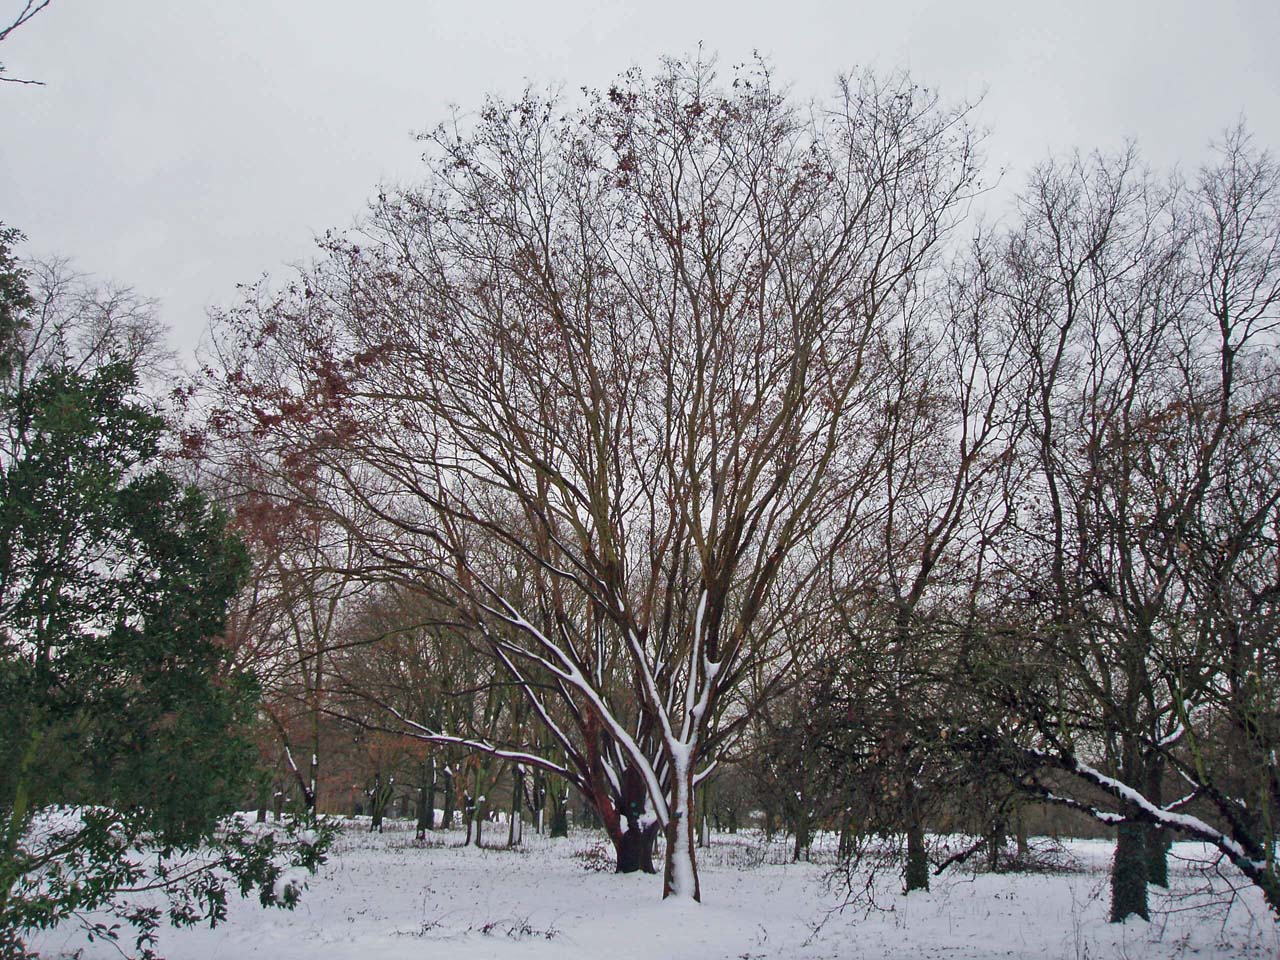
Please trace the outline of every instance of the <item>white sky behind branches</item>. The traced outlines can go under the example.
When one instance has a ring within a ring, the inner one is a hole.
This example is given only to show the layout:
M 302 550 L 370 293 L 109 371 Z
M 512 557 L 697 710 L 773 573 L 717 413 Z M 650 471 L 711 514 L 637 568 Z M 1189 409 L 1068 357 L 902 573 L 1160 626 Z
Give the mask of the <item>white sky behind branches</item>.
M 432 0 L 56 0 L 0 47 L 7 75 L 43 80 L 43 87 L 0 84 L 0 220 L 27 233 L 26 254 L 71 256 L 78 267 L 158 299 L 175 347 L 186 353 L 200 340 L 209 306 L 234 302 L 236 285 L 311 256 L 315 234 L 352 224 L 381 183 L 413 182 L 422 172 L 414 134 L 448 118 L 451 104 L 473 111 L 488 93 L 516 97 L 526 84 L 603 87 L 632 64 L 654 73 L 662 56 L 694 53 L 698 44 L 718 55 L 723 74 L 759 50 L 798 97 L 826 96 L 837 73 L 866 65 L 881 71 L 903 68 L 950 101 L 986 95 L 975 119 L 990 129 L 988 174 L 1007 168 L 1002 195 L 1020 186 L 1034 162 L 1073 148 L 1114 150 L 1134 138 L 1151 166 L 1192 171 L 1206 158 L 1207 143 L 1243 115 L 1259 144 L 1280 151 L 1280 3 L 1264 0 L 1077 0 L 1053 3 L 1006 0 L 860 2 L 639 0 L 436 2 Z M 0 0 L 0 21 L 9 22 L 22 9 L 19 0 Z

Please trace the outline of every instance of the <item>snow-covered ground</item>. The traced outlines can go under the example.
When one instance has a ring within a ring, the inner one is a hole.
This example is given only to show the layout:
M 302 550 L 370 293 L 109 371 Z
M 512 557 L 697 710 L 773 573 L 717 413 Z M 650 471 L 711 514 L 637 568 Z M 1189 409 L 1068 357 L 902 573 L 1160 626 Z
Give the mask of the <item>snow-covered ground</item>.
M 1172 895 L 1153 891 L 1153 921 L 1108 925 L 1106 872 L 1112 845 L 1098 841 L 1071 841 L 1060 854 L 1076 871 L 1049 875 L 948 873 L 934 879 L 931 892 L 902 897 L 891 872 L 878 881 L 877 908 L 851 907 L 837 912 L 842 894 L 829 882 L 830 866 L 792 863 L 782 842 L 767 847 L 757 835 L 716 835 L 711 848 L 699 850 L 703 905 L 662 903 L 659 877 L 609 873 L 608 845 L 589 833 L 554 841 L 528 831 L 519 850 L 462 848 L 460 832 L 435 834 L 427 845 L 416 845 L 408 823 L 394 823 L 380 836 L 349 827 L 294 912 L 263 910 L 253 901 L 234 904 L 229 922 L 215 929 L 165 930 L 159 948 L 170 960 L 402 960 L 447 957 L 451 960 L 536 958 L 634 960 L 764 960 L 768 958 L 1073 958 L 1280 958 L 1279 929 L 1253 891 L 1247 889 L 1229 910 L 1209 903 L 1227 884 L 1187 862 L 1201 847 L 1175 844 Z M 121 956 L 111 945 L 90 944 L 70 926 L 32 941 L 44 956 L 104 960 Z M 503 844 L 507 828 L 490 825 L 485 840 Z

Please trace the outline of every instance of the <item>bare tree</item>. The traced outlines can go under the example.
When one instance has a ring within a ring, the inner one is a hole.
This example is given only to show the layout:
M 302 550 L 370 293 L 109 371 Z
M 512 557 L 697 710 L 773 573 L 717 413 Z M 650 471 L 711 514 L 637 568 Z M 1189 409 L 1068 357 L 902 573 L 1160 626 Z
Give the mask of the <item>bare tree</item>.
M 1275 761 L 1259 749 L 1272 735 L 1251 719 L 1275 709 L 1274 689 L 1241 678 L 1267 669 L 1270 659 L 1256 643 L 1273 617 L 1274 543 L 1264 531 L 1276 516 L 1268 469 L 1253 455 L 1274 449 L 1275 336 L 1279 302 L 1280 181 L 1273 162 L 1236 133 L 1190 189 L 1142 173 L 1133 153 L 1045 167 L 1024 198 L 1026 218 L 1009 245 L 1007 284 L 1000 293 L 1017 331 L 1014 343 L 1029 361 L 1027 462 L 1034 465 L 1019 490 L 1018 524 L 1003 548 L 1006 574 L 1021 581 L 1022 613 L 1036 621 L 1027 659 L 1038 665 L 1003 694 L 1036 726 L 1041 745 L 1023 752 L 1040 795 L 1119 826 L 1112 877 L 1112 920 L 1147 914 L 1147 881 L 1162 880 L 1166 831 L 1173 829 L 1213 844 L 1278 904 L 1271 828 L 1244 809 L 1274 809 Z M 1225 739 L 1251 743 L 1248 800 L 1226 785 L 1232 750 L 1207 748 Z M 1177 800 L 1163 797 L 1168 783 L 1177 784 Z
M 242 423 L 282 451 L 304 449 L 320 468 L 292 493 L 320 501 L 357 531 L 384 571 L 447 603 L 521 689 L 568 764 L 543 756 L 518 758 L 575 782 L 606 816 L 619 814 L 607 794 L 624 798 L 638 831 L 656 823 L 666 831 L 665 894 L 698 898 L 692 821 L 695 784 L 736 726 L 723 709 L 850 534 L 878 463 L 876 441 L 862 429 L 878 396 L 870 343 L 921 276 L 976 183 L 972 138 L 963 115 L 901 77 L 885 84 L 869 76 L 846 82 L 834 104 L 805 113 L 786 103 L 762 69 L 744 72 L 726 92 L 705 64 L 674 63 L 653 83 L 633 73 L 574 112 L 535 96 L 487 106 L 472 132 L 443 128 L 429 138 L 432 173 L 425 188 L 382 198 L 359 239 L 332 241 L 328 258 L 283 296 L 252 303 L 223 328 L 227 423 Z M 528 566 L 516 593 L 504 575 L 514 554 Z M 572 729 L 555 722 L 557 709 L 574 718 Z

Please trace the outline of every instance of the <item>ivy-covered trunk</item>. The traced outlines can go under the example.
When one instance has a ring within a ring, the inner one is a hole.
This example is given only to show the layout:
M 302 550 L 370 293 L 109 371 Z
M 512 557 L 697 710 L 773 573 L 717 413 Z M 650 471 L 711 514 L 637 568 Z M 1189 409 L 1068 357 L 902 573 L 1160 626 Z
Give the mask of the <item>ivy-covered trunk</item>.
M 1111 922 L 1122 922 L 1131 916 L 1138 916 L 1145 920 L 1149 919 L 1147 893 L 1148 874 L 1147 870 L 1146 825 L 1138 823 L 1125 823 L 1118 826 L 1117 840 L 1111 874 Z
M 1168 831 L 1158 825 L 1148 824 L 1144 829 L 1147 870 L 1147 883 L 1163 888 L 1168 888 L 1168 862 L 1167 857 L 1171 844 Z M 1163 764 L 1154 759 L 1148 758 L 1148 779 L 1146 791 L 1147 798 L 1158 806 L 1163 804 Z
M 904 893 L 929 889 L 929 870 L 923 818 L 920 811 L 919 791 L 909 779 L 904 786 L 905 810 L 906 857 L 904 871 Z
M 549 795 L 552 807 L 552 814 L 550 826 L 550 836 L 554 838 L 568 837 L 568 816 L 569 796 L 567 790 L 557 785 L 557 789 L 551 790 Z

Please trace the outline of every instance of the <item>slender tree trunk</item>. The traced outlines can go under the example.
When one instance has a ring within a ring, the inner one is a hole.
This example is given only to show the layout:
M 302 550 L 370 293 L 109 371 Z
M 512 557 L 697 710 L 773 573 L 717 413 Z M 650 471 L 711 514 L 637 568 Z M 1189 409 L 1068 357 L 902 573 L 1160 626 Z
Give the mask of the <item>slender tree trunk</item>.
M 428 830 L 432 829 L 434 794 L 433 783 L 428 780 L 426 761 L 421 761 L 419 767 L 420 780 L 416 808 L 416 839 L 420 841 L 424 840 Z
M 544 834 L 544 814 L 546 802 L 546 778 L 540 768 L 535 768 L 532 775 L 532 787 L 530 800 L 532 805 L 531 818 L 535 831 L 539 835 Z
M 666 864 L 664 874 L 664 897 L 690 898 L 700 902 L 700 888 L 696 865 L 693 824 L 694 816 L 692 770 L 687 758 L 678 758 L 672 769 L 674 801 L 670 806 L 671 818 L 666 830 Z
M 308 783 L 303 792 L 305 811 L 308 818 L 314 817 L 317 809 L 318 799 L 318 774 L 319 770 L 318 751 L 318 733 L 317 739 L 313 747 L 313 751 L 310 758 Z
M 708 818 L 708 812 L 710 808 L 709 795 L 710 785 L 704 781 L 700 807 L 702 812 L 699 821 L 699 830 L 697 846 L 704 848 L 710 846 L 710 828 Z
M 987 840 L 987 849 L 988 869 L 992 872 L 998 872 L 1000 865 L 1000 856 L 1003 850 L 1006 838 L 1005 825 L 1001 819 L 994 818 L 990 825 Z
M 523 790 L 523 783 L 524 775 L 523 768 L 517 764 L 514 769 L 512 775 L 513 784 L 511 814 L 509 828 L 508 847 L 520 846 L 522 840 L 522 816 L 521 805 Z
M 455 796 L 454 789 L 452 766 L 446 765 L 444 772 L 444 799 L 442 829 L 453 829 Z
M 811 837 L 811 829 L 809 813 L 804 809 L 798 809 L 794 821 L 794 827 L 795 833 L 792 862 L 799 862 L 802 858 L 806 861 L 810 860 Z
M 845 862 L 851 857 L 853 849 L 852 819 L 846 814 L 841 820 L 837 854 L 838 861 Z
M 426 815 L 427 815 L 426 826 L 427 830 L 435 830 L 436 826 L 435 821 L 435 809 L 434 804 L 437 791 L 437 766 L 435 758 L 433 756 L 430 768 L 431 772 L 427 790 L 427 797 L 428 801 Z
M 473 827 L 475 823 L 476 805 L 470 794 L 466 793 L 463 798 L 463 817 L 466 829 L 466 836 L 464 840 L 464 846 L 468 846 L 472 844 L 473 831 Z
M 386 806 L 390 800 L 393 787 L 393 781 L 389 781 L 385 786 L 382 781 L 381 771 L 376 771 L 372 790 L 370 794 L 371 816 L 370 832 L 384 833 L 384 819 Z

